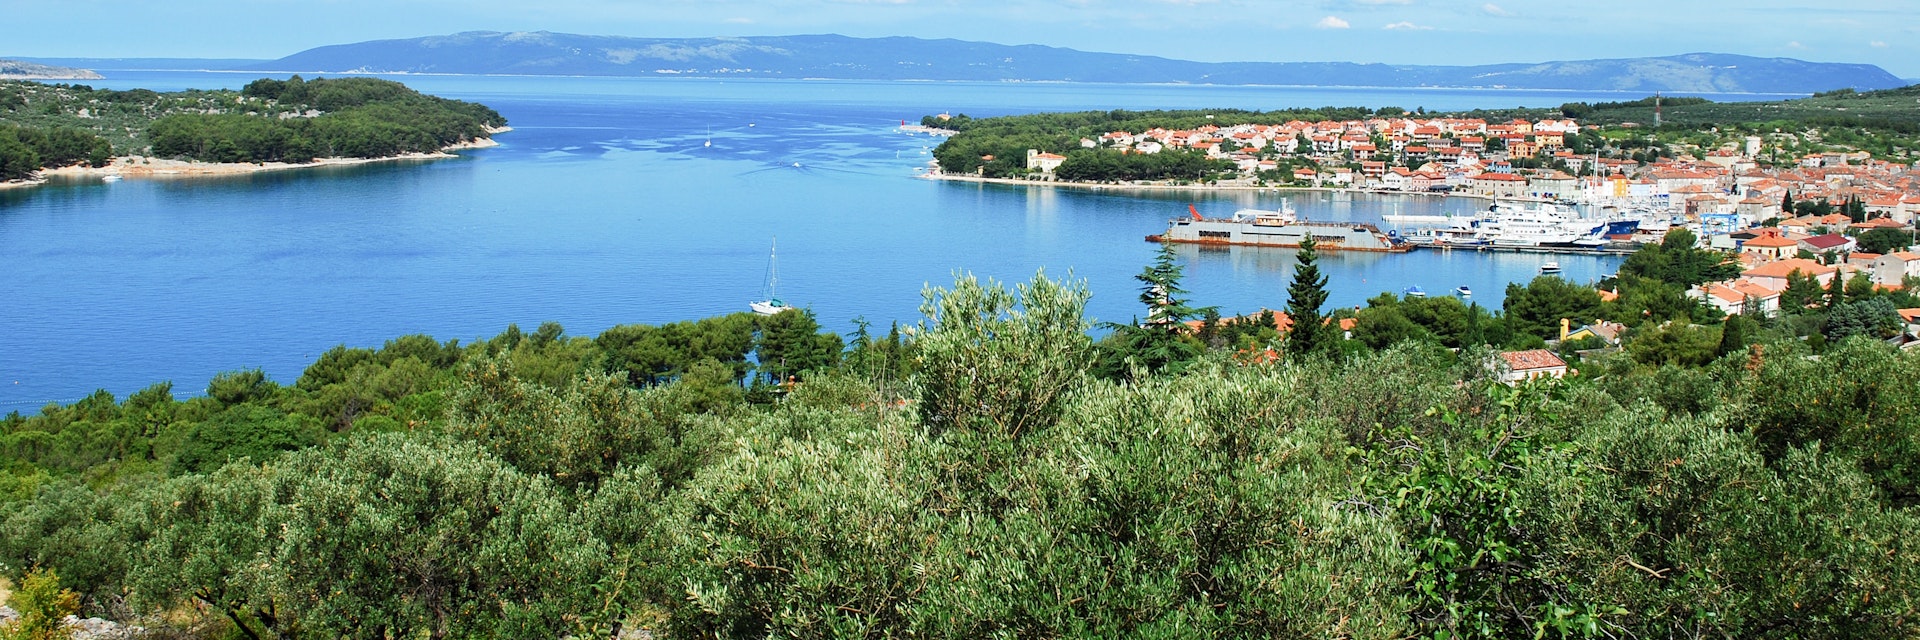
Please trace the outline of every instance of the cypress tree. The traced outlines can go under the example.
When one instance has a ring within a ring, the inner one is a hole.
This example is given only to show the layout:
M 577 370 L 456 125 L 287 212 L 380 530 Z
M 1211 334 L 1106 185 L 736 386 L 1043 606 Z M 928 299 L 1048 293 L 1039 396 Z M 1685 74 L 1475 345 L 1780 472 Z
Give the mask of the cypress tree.
M 1837 270 L 1835 274 L 1830 281 L 1826 292 L 1827 304 L 1829 308 L 1839 305 L 1847 301 L 1845 294 L 1844 284 L 1843 279 Z
M 1302 357 L 1331 348 L 1332 334 L 1328 327 L 1323 325 L 1324 317 L 1320 311 L 1328 296 L 1325 286 L 1329 280 L 1318 271 L 1316 245 L 1310 235 L 1302 243 L 1296 258 L 1297 264 L 1293 280 L 1288 289 L 1289 297 L 1287 310 L 1292 322 L 1286 338 L 1286 349 L 1289 357 Z
M 1752 341 L 1750 334 L 1754 332 L 1756 322 L 1745 313 L 1745 308 L 1753 301 L 1749 295 L 1748 301 L 1743 303 L 1743 313 L 1729 315 L 1723 322 L 1721 333 L 1721 339 L 1716 349 L 1716 355 L 1722 356 L 1746 350 L 1748 344 Z

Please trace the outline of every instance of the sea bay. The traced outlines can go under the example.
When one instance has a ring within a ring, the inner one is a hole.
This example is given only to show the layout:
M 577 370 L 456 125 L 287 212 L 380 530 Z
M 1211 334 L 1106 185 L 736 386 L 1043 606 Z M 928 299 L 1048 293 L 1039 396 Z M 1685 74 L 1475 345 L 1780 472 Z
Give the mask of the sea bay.
M 169 379 L 179 395 L 196 394 L 220 371 L 258 367 L 289 385 L 318 354 L 337 343 L 367 347 L 410 332 L 468 340 L 552 320 L 589 337 L 615 324 L 672 322 L 740 311 L 761 292 L 769 245 L 778 237 L 781 298 L 813 310 L 828 329 L 848 332 L 854 320 L 914 322 L 923 286 L 948 284 L 957 270 L 1018 282 L 1044 268 L 1050 276 L 1084 278 L 1094 293 L 1090 315 L 1122 323 L 1139 313 L 1134 276 L 1156 250 L 1142 236 L 1160 231 L 1191 202 L 1215 216 L 1248 206 L 1276 208 L 1286 196 L 1304 217 L 1372 222 L 1395 208 L 1410 215 L 1465 212 L 1485 205 L 1466 199 L 1309 193 L 1154 193 L 946 183 L 914 178 L 937 139 L 897 132 L 899 122 L 942 111 L 982 116 L 1052 110 L 1367 105 L 1445 110 L 1632 98 L 1633 94 L 1400 89 L 435 76 L 396 76 L 421 91 L 489 104 L 512 122 L 499 147 L 463 152 L 459 158 L 211 178 L 66 182 L 0 192 L 0 413 L 78 399 L 98 387 L 120 395 Z M 1590 282 L 1617 267 L 1618 258 L 1419 252 L 1404 255 L 1326 254 L 1333 305 L 1353 306 L 1378 293 L 1417 285 L 1435 294 L 1470 285 L 1480 304 L 1497 307 L 1505 283 L 1533 277 L 1542 261 L 1559 260 L 1568 279 Z M 1194 301 L 1230 314 L 1282 307 L 1294 254 L 1287 249 L 1183 250 Z M 257 74 L 111 71 L 94 86 L 157 89 L 239 87 Z

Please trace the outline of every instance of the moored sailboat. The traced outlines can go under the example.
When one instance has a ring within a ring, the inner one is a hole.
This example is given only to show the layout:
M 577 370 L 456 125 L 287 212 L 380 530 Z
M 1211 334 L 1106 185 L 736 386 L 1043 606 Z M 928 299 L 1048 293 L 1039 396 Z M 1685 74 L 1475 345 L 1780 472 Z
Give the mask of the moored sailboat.
M 750 302 L 749 307 L 756 313 L 763 315 L 774 315 L 794 308 L 785 303 L 777 297 L 777 239 L 770 249 L 770 256 L 764 292 L 767 296 L 765 300 Z

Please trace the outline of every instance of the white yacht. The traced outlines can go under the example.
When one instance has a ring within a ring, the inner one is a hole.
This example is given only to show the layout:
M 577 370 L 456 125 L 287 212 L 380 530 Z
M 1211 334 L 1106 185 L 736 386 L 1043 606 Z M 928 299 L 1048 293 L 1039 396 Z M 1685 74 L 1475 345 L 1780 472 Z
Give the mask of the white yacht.
M 766 300 L 749 302 L 751 310 L 761 315 L 774 315 L 794 308 L 778 298 L 776 293 L 777 281 L 777 240 L 770 250 L 770 257 L 765 286 Z

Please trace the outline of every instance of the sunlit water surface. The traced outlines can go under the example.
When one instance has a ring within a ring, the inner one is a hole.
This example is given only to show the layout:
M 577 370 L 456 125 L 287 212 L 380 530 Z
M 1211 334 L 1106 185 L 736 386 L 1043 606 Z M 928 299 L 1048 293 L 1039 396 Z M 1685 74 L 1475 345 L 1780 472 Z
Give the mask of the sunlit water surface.
M 923 286 L 949 284 L 955 271 L 1020 281 L 1044 268 L 1050 276 L 1083 278 L 1094 292 L 1089 313 L 1099 320 L 1125 321 L 1140 313 L 1133 278 L 1157 248 L 1143 240 L 1193 203 L 1218 216 L 1246 206 L 1277 207 L 1284 193 L 1158 194 L 945 183 L 914 178 L 938 140 L 898 132 L 900 121 L 945 111 L 981 116 L 1052 110 L 1367 105 L 1457 109 L 1621 98 L 1618 94 L 1527 92 L 982 83 L 922 83 L 410 76 L 398 79 L 429 93 L 488 103 L 511 120 L 497 148 L 465 152 L 460 159 L 309 170 L 217 179 L 79 181 L 0 193 L 0 410 L 29 412 L 103 388 L 120 395 L 169 379 L 180 395 L 197 394 L 217 372 L 258 367 L 285 384 L 331 345 L 372 346 L 410 332 L 468 340 L 553 319 L 576 335 L 592 335 L 616 324 L 669 322 L 740 311 L 761 293 L 770 244 L 778 237 L 780 297 L 813 310 L 829 330 L 850 331 L 854 320 L 916 322 Z M 1505 283 L 1532 278 L 1542 262 L 1556 258 L 1573 281 L 1589 281 L 1615 269 L 1617 258 L 1417 252 L 1403 255 L 1326 254 L 1333 305 L 1357 305 L 1376 293 L 1419 286 L 1438 296 L 1466 284 L 1482 305 L 1498 306 Z M 1217 305 L 1230 314 L 1283 306 L 1294 253 L 1286 249 L 1187 249 L 1185 282 L 1197 304 Z M 1483 205 L 1465 199 L 1312 194 L 1289 196 L 1306 218 L 1376 222 L 1394 208 L 1413 214 L 1466 212 Z M 112 72 L 99 86 L 160 89 L 239 87 L 254 76 L 224 73 Z

